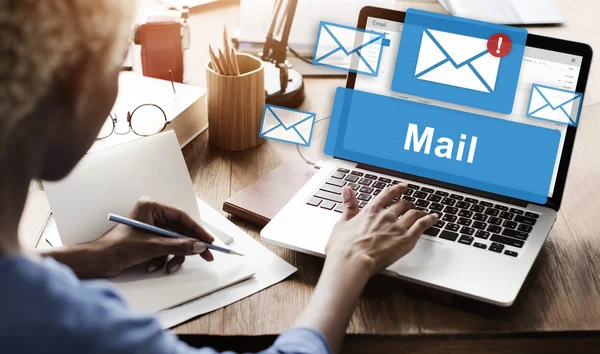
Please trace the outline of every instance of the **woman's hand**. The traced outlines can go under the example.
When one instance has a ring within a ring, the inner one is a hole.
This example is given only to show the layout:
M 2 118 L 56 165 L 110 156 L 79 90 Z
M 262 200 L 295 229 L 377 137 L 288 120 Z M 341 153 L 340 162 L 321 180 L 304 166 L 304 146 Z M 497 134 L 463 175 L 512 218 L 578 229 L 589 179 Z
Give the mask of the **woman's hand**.
M 167 229 L 189 237 L 185 239 L 176 239 L 160 237 L 125 225 L 119 224 L 95 241 L 50 251 L 47 255 L 68 266 L 81 278 L 96 278 L 113 277 L 134 266 L 145 263 L 148 272 L 153 272 L 166 267 L 166 272 L 170 274 L 178 270 L 185 260 L 185 256 L 199 255 L 208 262 L 212 261 L 213 257 L 202 241 L 212 243 L 215 239 L 208 231 L 198 224 L 184 212 L 176 208 L 158 203 L 151 200 L 147 197 L 143 197 L 135 206 L 128 217 L 148 224 Z M 170 255 L 174 256 L 168 261 Z
M 335 226 L 326 247 L 326 262 L 308 307 L 296 323 L 296 327 L 308 327 L 316 329 L 325 335 L 334 354 L 340 350 L 346 328 L 361 293 L 369 278 L 374 274 L 382 270 L 411 251 L 423 232 L 437 221 L 437 215 L 415 210 L 413 205 L 405 200 L 396 201 L 407 189 L 407 185 L 396 185 L 383 190 L 374 200 L 360 211 L 355 194 L 348 186 L 341 189 L 344 202 L 344 211 L 340 220 Z
M 155 202 L 146 197 L 141 198 L 127 217 L 149 224 L 174 231 L 190 238 L 184 239 L 176 239 L 161 237 L 124 225 L 118 224 L 95 242 L 109 260 L 106 277 L 110 277 L 118 275 L 128 268 L 147 262 L 147 272 L 153 272 L 166 267 L 167 273 L 172 273 L 178 270 L 185 260 L 185 256 L 199 255 L 207 261 L 212 261 L 213 257 L 202 241 L 212 243 L 215 239 L 208 231 L 198 224 L 182 210 Z M 169 254 L 174 256 L 168 261 Z
M 435 224 L 438 219 L 436 214 L 427 214 L 422 211 L 415 210 L 413 204 L 403 199 L 394 201 L 407 191 L 407 184 L 398 184 L 383 190 L 374 200 L 361 210 L 359 209 L 358 202 L 354 193 L 350 188 L 345 187 L 341 190 L 344 202 L 344 211 L 340 221 L 335 225 L 326 248 L 327 259 L 340 257 L 347 266 L 357 263 L 362 267 L 366 267 L 372 275 L 381 271 L 411 251 L 422 234 L 425 230 Z

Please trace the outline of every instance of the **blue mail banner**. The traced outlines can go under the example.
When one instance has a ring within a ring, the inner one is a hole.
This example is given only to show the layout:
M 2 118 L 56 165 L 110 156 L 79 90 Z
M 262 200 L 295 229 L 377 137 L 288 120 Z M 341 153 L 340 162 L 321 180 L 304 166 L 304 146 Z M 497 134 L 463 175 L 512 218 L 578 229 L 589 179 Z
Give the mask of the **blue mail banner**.
M 542 204 L 547 201 L 561 135 L 559 131 L 430 105 L 344 88 L 337 88 L 326 145 L 325 153 L 333 156 L 493 193 Z
M 383 51 L 383 48 L 390 45 L 389 40 L 385 38 L 385 33 L 378 32 L 350 27 L 322 21 L 319 27 L 312 63 L 318 65 L 354 72 L 370 76 L 377 76 L 379 69 Z
M 457 17 L 411 9 L 407 11 L 392 84 L 392 91 L 508 114 L 512 112 L 527 36 L 527 30 Z M 497 37 L 503 37 L 503 43 Z

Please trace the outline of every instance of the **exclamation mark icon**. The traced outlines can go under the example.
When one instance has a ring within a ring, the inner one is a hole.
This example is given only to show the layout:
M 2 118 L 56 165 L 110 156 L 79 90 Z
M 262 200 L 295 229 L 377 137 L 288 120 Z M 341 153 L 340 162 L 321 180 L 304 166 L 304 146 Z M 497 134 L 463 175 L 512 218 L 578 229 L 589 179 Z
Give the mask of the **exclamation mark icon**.
M 510 37 L 505 34 L 497 33 L 488 38 L 487 45 L 488 53 L 495 57 L 503 57 L 509 54 L 512 48 L 512 43 Z

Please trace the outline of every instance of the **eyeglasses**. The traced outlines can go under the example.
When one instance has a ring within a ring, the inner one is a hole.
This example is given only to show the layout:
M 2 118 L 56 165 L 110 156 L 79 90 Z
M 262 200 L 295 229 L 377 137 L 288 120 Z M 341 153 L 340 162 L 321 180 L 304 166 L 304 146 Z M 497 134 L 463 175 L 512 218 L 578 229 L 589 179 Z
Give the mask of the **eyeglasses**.
M 127 131 L 117 131 L 118 118 L 116 113 L 111 113 L 100 131 L 97 138 L 98 140 L 105 139 L 112 135 L 114 133 L 118 135 L 125 135 L 131 132 L 139 136 L 149 136 L 157 134 L 163 131 L 170 122 L 169 122 L 163 109 L 156 105 L 152 104 L 144 104 L 139 106 L 131 112 L 127 112 L 127 121 L 128 127 Z

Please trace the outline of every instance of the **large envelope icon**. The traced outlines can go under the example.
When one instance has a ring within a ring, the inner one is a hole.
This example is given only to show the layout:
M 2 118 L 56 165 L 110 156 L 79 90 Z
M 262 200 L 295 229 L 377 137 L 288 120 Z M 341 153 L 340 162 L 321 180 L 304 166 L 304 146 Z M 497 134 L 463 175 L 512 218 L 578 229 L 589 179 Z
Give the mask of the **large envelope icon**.
M 316 65 L 320 65 L 364 74 L 372 76 L 377 76 L 384 46 L 389 46 L 389 40 L 385 39 L 385 34 L 373 31 L 360 29 L 321 21 L 319 28 L 316 45 L 312 62 Z
M 473 37 L 429 29 L 425 29 L 423 33 L 416 66 L 415 75 L 418 79 L 473 90 L 489 93 L 494 91 L 501 58 L 492 56 L 487 49 L 487 40 Z
M 267 104 L 265 108 L 259 136 L 263 138 L 296 144 L 304 146 L 309 146 L 311 141 L 313 127 L 315 120 L 316 114 L 314 113 L 296 110 Z
M 527 117 L 551 121 L 557 123 L 576 126 L 581 109 L 583 94 L 572 91 L 562 89 L 554 88 L 548 86 L 533 84 L 527 113 Z

